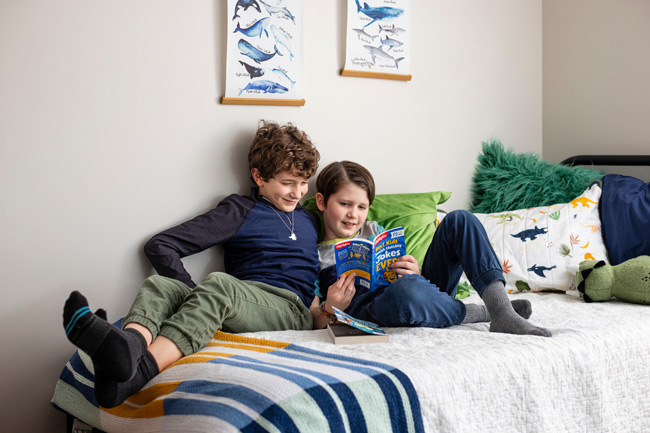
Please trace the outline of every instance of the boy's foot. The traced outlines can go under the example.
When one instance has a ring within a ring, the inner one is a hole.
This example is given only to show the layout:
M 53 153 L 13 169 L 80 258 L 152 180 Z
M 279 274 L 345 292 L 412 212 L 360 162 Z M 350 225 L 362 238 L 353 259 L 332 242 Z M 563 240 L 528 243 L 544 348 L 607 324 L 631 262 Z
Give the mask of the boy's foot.
M 64 306 L 63 315 L 63 325 L 68 339 L 80 349 L 87 353 L 93 360 L 96 370 L 101 370 L 103 374 L 116 381 L 123 382 L 133 377 L 140 359 L 146 351 L 147 345 L 143 336 L 133 329 L 120 330 L 101 317 L 106 315 L 101 313 L 94 314 L 90 311 L 86 298 L 75 290 L 70 295 Z
M 133 394 L 140 390 L 145 384 L 159 373 L 157 364 L 151 353 L 147 351 L 141 358 L 133 377 L 126 381 L 120 382 L 109 377 L 101 370 L 95 367 L 95 398 L 100 406 L 106 408 L 110 408 L 118 406 Z
M 506 315 L 500 316 L 498 320 L 492 319 L 490 326 L 490 332 L 507 333 L 521 335 L 534 335 L 546 337 L 551 337 L 552 333 L 547 329 L 533 325 L 516 313 L 512 315 Z
M 521 335 L 534 335 L 547 337 L 551 337 L 552 333 L 547 329 L 533 325 L 520 315 L 514 308 L 514 300 L 512 304 L 508 298 L 502 281 L 497 280 L 484 289 L 481 295 L 489 312 L 491 317 L 490 332 L 507 333 Z M 518 308 L 522 307 L 525 311 L 525 303 L 518 303 Z

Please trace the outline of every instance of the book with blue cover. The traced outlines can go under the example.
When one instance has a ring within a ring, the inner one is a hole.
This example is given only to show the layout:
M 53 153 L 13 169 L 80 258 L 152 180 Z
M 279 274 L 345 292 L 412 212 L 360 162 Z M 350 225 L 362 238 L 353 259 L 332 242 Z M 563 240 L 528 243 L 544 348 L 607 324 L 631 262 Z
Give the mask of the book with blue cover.
M 334 344 L 372 343 L 387 342 L 389 338 L 387 333 L 375 323 L 361 320 L 347 314 L 335 307 L 333 307 L 336 317 L 336 321 L 327 325 L 327 330 Z
M 392 263 L 406 254 L 404 227 L 398 227 L 386 231 L 380 234 L 372 241 L 364 239 L 351 239 L 341 241 L 335 244 L 336 269 L 339 276 L 351 273 L 356 273 L 356 284 L 372 291 L 379 287 L 388 285 L 396 280 L 397 276 L 391 267 Z

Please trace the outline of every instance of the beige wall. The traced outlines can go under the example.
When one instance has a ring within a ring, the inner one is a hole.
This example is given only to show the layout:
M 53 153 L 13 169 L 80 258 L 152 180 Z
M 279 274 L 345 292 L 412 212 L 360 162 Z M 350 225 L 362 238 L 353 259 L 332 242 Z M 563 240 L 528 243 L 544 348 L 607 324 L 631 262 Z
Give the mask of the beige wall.
M 433 1 L 413 0 L 413 79 L 410 83 L 340 77 L 344 54 L 345 1 L 305 1 L 305 107 L 224 106 L 217 103 L 224 89 L 226 3 L 222 0 L 57 1 L 31 0 L 0 0 L 0 263 L 3 280 L 0 326 L 3 330 L 0 364 L 3 380 L 0 390 L 1 431 L 51 432 L 64 430 L 63 416 L 48 406 L 57 376 L 73 349 L 65 338 L 61 324 L 62 305 L 70 290 L 81 290 L 90 298 L 92 308 L 104 306 L 113 320 L 125 313 L 141 281 L 152 271 L 141 253 L 142 244 L 154 233 L 212 207 L 229 192 L 247 193 L 249 186 L 245 157 L 256 123 L 261 118 L 292 121 L 308 132 L 322 152 L 322 164 L 345 158 L 362 162 L 375 173 L 379 192 L 413 192 L 442 189 L 455 193 L 446 209 L 466 207 L 473 166 L 482 141 L 497 137 L 518 152 L 542 151 L 542 8 L 540 0 L 459 0 Z M 196 279 L 218 266 L 219 253 L 209 252 L 186 261 Z
M 650 122 L 648 116 L 650 112 L 650 0 L 543 0 L 543 156 L 554 163 L 577 154 L 650 154 Z M 650 182 L 650 166 L 645 168 L 622 170 Z M 606 171 L 622 172 L 618 167 L 601 167 Z

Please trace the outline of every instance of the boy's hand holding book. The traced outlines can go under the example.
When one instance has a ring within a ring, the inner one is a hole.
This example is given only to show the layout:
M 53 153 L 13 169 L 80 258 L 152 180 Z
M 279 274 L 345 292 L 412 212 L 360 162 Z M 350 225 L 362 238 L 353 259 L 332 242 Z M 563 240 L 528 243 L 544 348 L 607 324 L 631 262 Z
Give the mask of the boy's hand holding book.
M 355 284 L 356 274 L 355 272 L 348 274 L 339 276 L 338 280 L 328 289 L 326 305 L 326 309 L 330 314 L 335 315 L 334 311 L 331 307 L 335 307 L 342 311 L 344 311 L 350 304 L 356 292 Z
M 339 241 L 335 245 L 336 270 L 339 275 L 355 272 L 357 276 L 356 284 L 369 290 L 374 291 L 378 287 L 390 284 L 397 279 L 397 274 L 391 265 L 399 259 L 406 256 L 406 249 L 403 227 L 398 227 L 379 234 L 373 241 L 357 238 Z M 417 260 L 414 265 L 409 259 L 406 263 L 407 271 L 413 272 L 418 269 Z
M 416 258 L 411 255 L 404 255 L 390 265 L 395 272 L 400 277 L 404 275 L 413 274 L 421 275 L 421 270 L 418 262 Z

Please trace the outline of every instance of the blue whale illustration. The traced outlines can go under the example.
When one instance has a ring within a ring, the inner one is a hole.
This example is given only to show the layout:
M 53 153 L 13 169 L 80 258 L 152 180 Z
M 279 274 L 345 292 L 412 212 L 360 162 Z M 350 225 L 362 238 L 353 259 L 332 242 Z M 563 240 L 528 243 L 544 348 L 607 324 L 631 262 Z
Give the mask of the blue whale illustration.
M 270 54 L 265 53 L 256 48 L 244 39 L 240 39 L 238 43 L 238 47 L 243 55 L 247 56 L 260 65 L 261 62 L 267 61 L 274 57 L 277 53 L 277 47 L 274 46 L 274 53 Z
M 369 23 L 364 26 L 364 28 L 372 24 L 377 21 L 382 21 L 396 18 L 400 16 L 404 11 L 404 9 L 389 7 L 370 7 L 366 2 L 362 8 L 358 0 L 355 0 L 357 7 L 357 12 L 360 12 L 372 19 Z
M 543 271 L 549 271 L 557 267 L 555 266 L 549 267 L 541 266 L 537 266 L 535 263 L 534 265 L 526 270 L 529 272 L 533 272 L 539 276 L 545 278 L 546 278 L 546 276 Z
M 240 89 L 239 95 L 246 90 L 260 90 L 264 93 L 284 93 L 288 91 L 288 89 L 278 83 L 268 80 L 259 80 L 248 83 L 244 89 Z
M 263 31 L 267 37 L 269 36 L 268 32 L 266 28 L 268 24 L 269 17 L 265 17 L 257 21 L 253 24 L 247 28 L 243 29 L 240 26 L 237 22 L 237 27 L 233 33 L 240 32 L 247 36 L 252 37 L 259 36 L 261 39 Z
M 264 75 L 264 71 L 262 68 L 253 66 L 241 61 L 238 62 L 243 65 L 250 76 L 251 79 Z
M 259 5 L 256 0 L 238 0 L 238 1 L 235 6 L 235 13 L 232 19 L 233 21 L 237 18 L 239 17 L 238 12 L 239 8 L 243 8 L 245 12 L 249 7 L 253 7 L 255 9 L 259 12 L 261 12 L 261 9 Z

